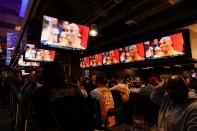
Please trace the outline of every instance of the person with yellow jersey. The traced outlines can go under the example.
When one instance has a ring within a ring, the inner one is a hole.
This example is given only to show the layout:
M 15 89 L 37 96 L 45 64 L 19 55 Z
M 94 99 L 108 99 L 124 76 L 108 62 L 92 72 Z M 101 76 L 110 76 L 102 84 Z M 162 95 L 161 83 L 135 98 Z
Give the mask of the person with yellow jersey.
M 113 109 L 114 109 L 114 103 L 111 91 L 107 88 L 106 88 L 104 80 L 102 78 L 98 78 L 97 81 L 97 88 L 91 91 L 90 94 L 92 98 L 98 101 L 100 109 L 100 113 L 101 117 L 102 127 L 104 127 L 107 120 L 107 125 L 108 129 L 109 127 L 113 127 L 115 124 L 115 116 L 109 116 L 107 119 L 107 116 L 108 110 Z

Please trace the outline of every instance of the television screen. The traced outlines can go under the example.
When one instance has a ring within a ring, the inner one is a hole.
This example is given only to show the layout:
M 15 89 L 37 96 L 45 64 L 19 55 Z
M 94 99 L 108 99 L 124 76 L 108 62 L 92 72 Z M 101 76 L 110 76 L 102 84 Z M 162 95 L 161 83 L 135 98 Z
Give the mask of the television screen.
M 121 48 L 119 49 L 120 53 L 120 62 L 123 63 L 127 63 L 135 61 L 140 61 L 145 60 L 144 50 L 144 46 L 143 43 L 140 43 L 136 44 L 124 47 L 125 48 Z
M 40 49 L 36 48 L 35 45 L 31 44 L 26 44 L 25 53 L 25 60 L 34 61 L 39 61 L 37 62 L 42 61 L 54 61 L 55 55 L 55 51 L 50 50 Z
M 119 50 L 118 49 L 114 49 L 116 50 L 112 50 L 107 52 L 102 53 L 103 61 L 103 65 L 105 65 L 116 64 L 120 62 L 119 59 Z
M 176 33 L 178 34 L 168 35 L 170 36 L 159 37 L 149 41 L 145 41 L 144 44 L 145 48 L 146 58 L 151 59 L 164 58 L 168 57 L 181 56 L 185 54 L 184 49 L 184 45 L 183 34 L 181 33 Z
M 102 57 L 101 53 L 99 54 L 97 54 L 90 56 L 90 66 L 94 66 L 93 67 L 97 66 L 101 66 L 102 64 Z
M 29 62 L 23 61 L 23 56 L 22 54 L 18 61 L 18 65 L 21 66 L 29 66 L 36 67 L 40 66 L 40 63 L 38 62 Z
M 41 43 L 49 47 L 59 48 L 66 49 L 77 49 L 82 50 L 86 49 L 88 40 L 89 28 L 89 27 L 73 23 L 67 22 L 69 21 L 62 20 L 55 18 L 47 16 L 43 16 L 43 23 L 41 37 Z
M 7 44 L 6 59 L 6 65 L 9 65 L 10 63 L 10 61 L 13 55 L 15 47 L 16 47 L 17 40 L 18 34 L 18 32 L 15 32 L 11 33 L 7 33 Z
M 80 58 L 80 67 L 82 68 L 86 68 L 90 66 L 90 61 L 89 57 L 82 57 L 84 58 Z

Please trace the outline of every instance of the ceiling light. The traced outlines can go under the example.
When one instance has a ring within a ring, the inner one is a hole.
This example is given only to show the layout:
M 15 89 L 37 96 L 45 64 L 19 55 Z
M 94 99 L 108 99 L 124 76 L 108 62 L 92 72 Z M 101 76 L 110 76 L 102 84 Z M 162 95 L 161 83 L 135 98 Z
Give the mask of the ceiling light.
M 15 31 L 20 31 L 21 30 L 21 26 L 15 26 Z
M 170 68 L 172 67 L 166 66 L 162 66 L 165 68 Z
M 155 68 L 153 67 L 145 67 L 141 69 L 146 69 L 146 70 Z
M 136 68 L 129 68 L 133 70 L 139 70 Z
M 98 34 L 98 30 L 96 25 L 94 24 L 92 24 L 90 28 L 90 30 L 89 35 L 93 37 L 97 36 Z
M 131 19 L 130 19 L 126 21 L 125 20 L 125 24 L 129 25 L 134 24 L 138 24 L 135 20 Z
M 182 67 L 182 65 L 174 65 L 177 67 Z
M 173 5 L 181 1 L 182 0 L 168 0 L 169 3 Z

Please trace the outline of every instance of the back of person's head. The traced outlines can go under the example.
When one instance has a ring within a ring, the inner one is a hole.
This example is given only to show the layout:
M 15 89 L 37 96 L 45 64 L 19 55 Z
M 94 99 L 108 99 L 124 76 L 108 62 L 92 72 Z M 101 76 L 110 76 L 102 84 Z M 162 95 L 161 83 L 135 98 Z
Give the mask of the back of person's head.
M 150 76 L 148 79 L 148 83 L 154 86 L 157 86 L 158 85 L 160 80 L 159 79 L 157 76 Z
M 98 86 L 100 85 L 101 87 L 102 85 L 105 86 L 106 84 L 106 80 L 102 77 L 97 77 L 96 81 Z
M 97 77 L 96 75 L 92 75 L 91 79 L 92 81 L 96 81 Z
M 165 83 L 165 87 L 167 91 L 168 95 L 171 99 L 173 102 L 178 104 L 183 102 L 187 97 L 188 99 L 188 94 L 189 90 L 188 87 L 185 82 L 184 78 L 181 76 L 171 76 L 168 80 L 166 84 Z
M 48 63 L 44 66 L 43 71 L 43 78 L 45 82 L 49 85 L 53 86 L 54 85 L 63 84 L 64 82 L 64 69 L 62 65 L 56 62 L 52 62 Z
M 117 81 L 116 79 L 117 83 L 122 83 L 124 81 L 121 79 L 117 79 Z

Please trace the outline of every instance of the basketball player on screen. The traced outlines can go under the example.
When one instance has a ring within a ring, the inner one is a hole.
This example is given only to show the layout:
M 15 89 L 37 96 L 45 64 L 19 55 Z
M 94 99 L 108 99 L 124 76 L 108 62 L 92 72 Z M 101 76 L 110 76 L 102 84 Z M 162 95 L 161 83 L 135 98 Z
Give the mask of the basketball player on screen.
M 160 47 L 163 53 L 163 56 L 171 56 L 182 55 L 183 53 L 184 52 L 180 52 L 175 50 L 174 51 L 173 44 L 172 40 L 170 36 L 165 36 L 167 37 L 162 37 L 160 40 Z

